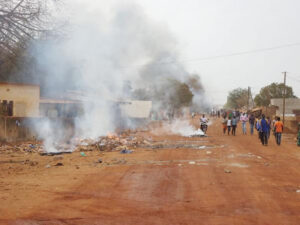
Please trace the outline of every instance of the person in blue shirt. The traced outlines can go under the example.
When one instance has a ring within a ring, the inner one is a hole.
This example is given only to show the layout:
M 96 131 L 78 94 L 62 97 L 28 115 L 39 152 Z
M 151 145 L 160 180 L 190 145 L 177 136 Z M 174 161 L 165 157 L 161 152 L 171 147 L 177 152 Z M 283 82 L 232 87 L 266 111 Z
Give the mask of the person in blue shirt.
M 269 126 L 268 122 L 265 118 L 265 116 L 263 113 L 262 118 L 260 122 L 261 130 L 262 134 L 260 135 L 262 135 L 261 140 L 262 144 L 266 146 L 268 145 L 268 138 Z

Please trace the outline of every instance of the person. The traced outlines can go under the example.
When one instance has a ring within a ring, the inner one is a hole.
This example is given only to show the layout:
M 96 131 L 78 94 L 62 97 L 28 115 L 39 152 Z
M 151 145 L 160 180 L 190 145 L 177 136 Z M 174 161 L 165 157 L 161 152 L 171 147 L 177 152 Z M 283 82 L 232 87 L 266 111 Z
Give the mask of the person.
M 231 110 L 228 115 L 228 118 L 231 119 L 233 114 Z
M 236 116 L 233 116 L 233 119 L 231 121 L 232 131 L 232 135 L 234 135 L 235 137 L 237 124 L 237 120 Z
M 277 117 L 277 120 L 274 125 L 275 131 L 275 136 L 277 145 L 280 145 L 281 143 L 281 138 L 283 130 L 283 123 L 280 121 L 280 117 Z
M 261 130 L 262 134 L 261 139 L 262 144 L 266 146 L 268 145 L 268 136 L 267 138 L 268 132 L 268 123 L 266 119 L 265 120 L 265 116 L 263 113 L 262 118 L 260 122 Z
M 256 129 L 258 132 L 258 137 L 262 142 L 262 137 L 261 122 L 261 117 L 258 117 L 256 123 Z
M 253 135 L 254 132 L 255 118 L 254 114 L 252 113 L 249 118 L 250 130 L 251 135 Z
M 208 120 L 205 116 L 205 115 L 204 113 L 200 119 L 200 128 L 205 134 L 206 132 L 208 127 L 207 122 L 208 124 Z
M 225 134 L 227 129 L 227 119 L 225 115 L 223 118 L 222 124 L 223 128 L 223 134 Z
M 231 122 L 231 117 L 229 117 L 227 121 L 227 127 L 228 135 L 230 135 L 231 127 L 232 123 Z
M 248 120 L 247 114 L 246 113 L 242 113 L 244 114 L 240 117 L 240 119 L 242 123 L 242 129 L 244 136 L 246 133 L 246 123 Z

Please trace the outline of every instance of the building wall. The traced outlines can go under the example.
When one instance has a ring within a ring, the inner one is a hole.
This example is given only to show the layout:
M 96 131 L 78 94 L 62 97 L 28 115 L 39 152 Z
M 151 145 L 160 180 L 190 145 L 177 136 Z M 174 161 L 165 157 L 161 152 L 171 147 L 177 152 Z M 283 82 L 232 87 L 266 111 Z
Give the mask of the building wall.
M 36 132 L 32 128 L 32 126 L 33 120 L 37 120 L 40 118 L 23 118 L 17 117 L 19 118 L 5 117 L 0 117 L 0 141 L 6 141 L 11 142 L 18 141 L 35 140 L 37 136 Z
M 30 85 L 16 84 L 0 83 L 0 101 L 6 100 L 9 101 L 13 101 L 13 116 L 18 117 L 38 117 L 39 115 L 39 108 L 40 90 L 40 86 Z
M 287 98 L 285 101 L 285 112 L 286 116 L 294 116 L 293 110 L 295 110 L 300 109 L 300 99 L 296 98 Z M 281 98 L 279 99 L 271 99 L 271 105 L 277 106 L 279 107 L 276 111 L 276 115 L 279 116 L 281 116 L 283 113 L 283 99 Z
M 127 116 L 130 118 L 141 118 L 139 119 L 149 118 L 152 107 L 152 101 L 128 101 L 128 104 L 125 104 L 120 106 L 122 114 Z

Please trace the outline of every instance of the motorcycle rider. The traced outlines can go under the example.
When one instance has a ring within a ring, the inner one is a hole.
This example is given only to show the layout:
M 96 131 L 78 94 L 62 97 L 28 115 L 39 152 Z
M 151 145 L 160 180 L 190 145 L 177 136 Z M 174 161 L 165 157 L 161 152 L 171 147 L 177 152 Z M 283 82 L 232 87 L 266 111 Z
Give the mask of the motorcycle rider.
M 206 132 L 208 127 L 207 122 L 208 124 L 208 120 L 205 116 L 205 115 L 204 113 L 200 119 L 200 128 L 205 134 Z

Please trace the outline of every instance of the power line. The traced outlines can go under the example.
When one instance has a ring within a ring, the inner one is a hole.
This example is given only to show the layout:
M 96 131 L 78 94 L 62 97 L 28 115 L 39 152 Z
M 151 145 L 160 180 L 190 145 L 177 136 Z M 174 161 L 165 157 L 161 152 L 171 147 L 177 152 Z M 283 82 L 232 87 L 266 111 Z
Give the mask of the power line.
M 205 57 L 192 59 L 180 60 L 172 60 L 165 62 L 158 62 L 151 64 L 154 65 L 162 65 L 178 63 L 189 62 L 203 61 L 214 60 L 214 59 L 230 57 L 242 55 L 252 54 L 262 52 L 271 51 L 279 49 L 287 48 L 296 46 L 300 46 L 300 42 L 295 42 L 297 43 L 293 43 L 282 45 L 265 48 L 256 49 L 244 51 L 218 55 Z M 143 67 L 149 65 L 148 62 L 147 64 L 134 65 L 131 67 Z M 129 67 L 121 67 L 121 69 L 124 68 L 122 69 L 131 68 Z
M 239 52 L 227 54 L 213 56 L 200 58 L 196 59 L 186 60 L 181 61 L 181 62 L 196 61 L 209 60 L 213 59 L 229 57 L 241 55 L 250 54 L 261 52 L 270 51 L 278 49 L 286 48 L 295 46 L 299 46 L 300 44 L 300 42 L 295 43 L 289 44 L 277 46 L 265 48 L 251 50 Z

